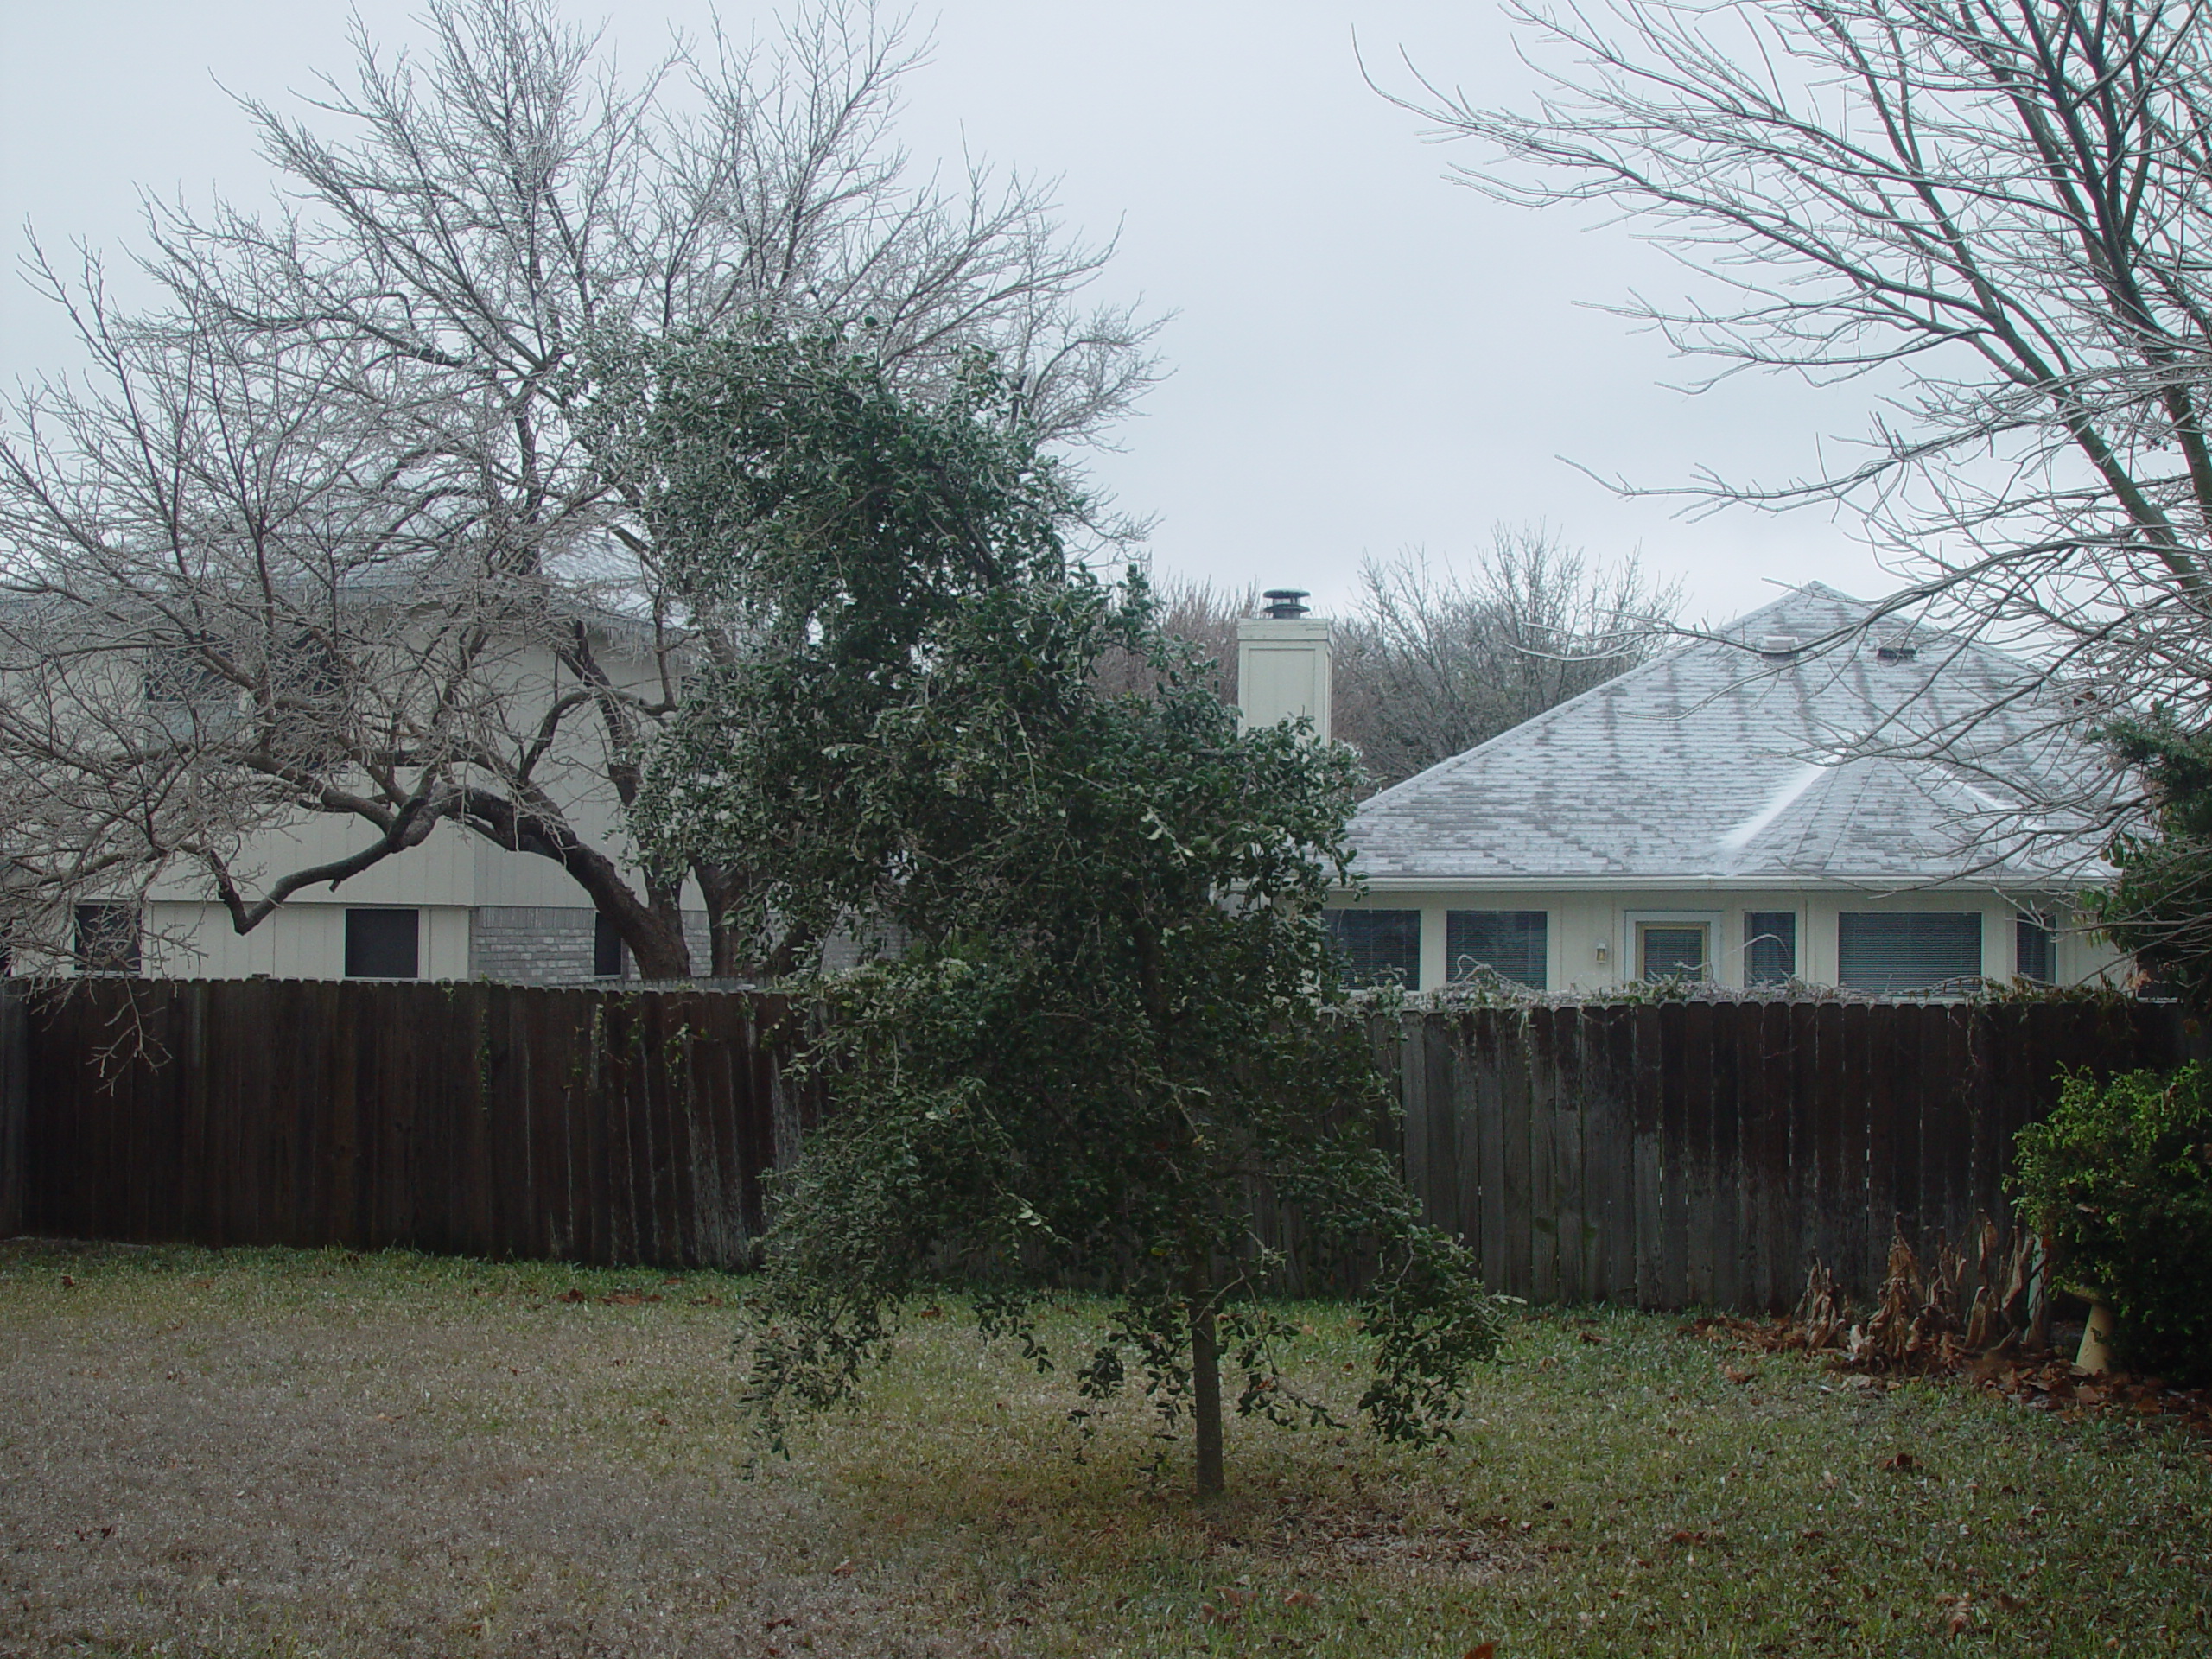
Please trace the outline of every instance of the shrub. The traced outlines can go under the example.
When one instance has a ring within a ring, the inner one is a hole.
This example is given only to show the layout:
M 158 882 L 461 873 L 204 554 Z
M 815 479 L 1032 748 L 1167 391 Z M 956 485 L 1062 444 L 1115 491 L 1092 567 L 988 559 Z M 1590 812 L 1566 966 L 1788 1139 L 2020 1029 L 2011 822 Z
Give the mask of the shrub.
M 2132 1369 L 2190 1381 L 2212 1378 L 2212 1075 L 2193 1063 L 2167 1078 L 2149 1071 L 2121 1075 L 2103 1086 L 2084 1073 L 2066 1079 L 2060 1104 L 2047 1121 L 2024 1129 L 2017 1139 L 2015 1188 L 2026 1215 L 2056 1253 L 2063 1271 L 2096 1288 L 2114 1312 L 2119 1356 Z

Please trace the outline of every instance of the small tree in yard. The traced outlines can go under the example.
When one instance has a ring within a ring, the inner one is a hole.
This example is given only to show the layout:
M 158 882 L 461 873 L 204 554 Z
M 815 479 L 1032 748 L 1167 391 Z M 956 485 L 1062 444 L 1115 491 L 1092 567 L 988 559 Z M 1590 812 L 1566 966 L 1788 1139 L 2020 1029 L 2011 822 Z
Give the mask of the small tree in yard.
M 818 346 L 804 349 L 836 395 L 798 397 L 780 347 L 708 348 L 672 370 L 686 395 L 654 398 L 663 537 L 712 602 L 748 608 L 778 647 L 718 665 L 655 757 L 641 804 L 646 840 L 667 855 L 773 868 L 779 916 L 862 918 L 901 931 L 907 948 L 824 987 L 830 1017 L 816 1057 L 837 1104 L 784 1187 L 756 1311 L 748 1395 L 779 1436 L 788 1408 L 835 1403 L 889 1350 L 906 1298 L 950 1272 L 976 1287 L 980 1324 L 1051 1364 L 1031 1317 L 1039 1291 L 1074 1284 L 1112 1294 L 1115 1312 L 1079 1372 L 1082 1395 L 1103 1402 L 1139 1370 L 1169 1427 L 1192 1418 L 1200 1494 L 1223 1491 L 1221 1370 L 1232 1370 L 1237 1411 L 1284 1422 L 1331 1414 L 1287 1385 L 1277 1360 L 1294 1331 L 1256 1297 L 1278 1257 L 1258 1243 L 1257 1195 L 1296 1209 L 1315 1266 L 1363 1251 L 1377 1267 L 1362 1307 L 1376 1365 L 1360 1406 L 1391 1439 L 1448 1433 L 1468 1367 L 1495 1351 L 1498 1323 L 1463 1248 L 1421 1224 L 1375 1134 L 1388 1103 L 1357 1027 L 1325 1014 L 1337 977 L 1320 908 L 1346 869 L 1352 758 L 1288 728 L 1241 733 L 1196 657 L 1170 639 L 1144 582 L 1102 584 L 1064 553 L 1060 536 L 1081 509 L 1021 426 L 1018 400 L 980 363 L 952 400 L 923 407 Z M 741 432 L 771 404 L 810 461 L 767 479 Z M 742 497 L 753 503 L 730 536 L 691 505 Z M 1152 671 L 1102 685 L 1101 663 L 1135 657 Z

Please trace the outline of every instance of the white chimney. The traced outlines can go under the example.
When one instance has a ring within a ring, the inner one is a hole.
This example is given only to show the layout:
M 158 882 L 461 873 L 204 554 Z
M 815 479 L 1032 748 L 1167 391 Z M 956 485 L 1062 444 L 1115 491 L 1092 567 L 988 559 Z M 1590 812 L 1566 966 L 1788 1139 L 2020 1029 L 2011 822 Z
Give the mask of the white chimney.
M 1303 715 L 1311 719 L 1319 741 L 1331 741 L 1332 627 L 1327 620 L 1307 615 L 1303 590 L 1268 590 L 1264 613 L 1238 622 L 1238 706 L 1243 725 L 1266 727 Z

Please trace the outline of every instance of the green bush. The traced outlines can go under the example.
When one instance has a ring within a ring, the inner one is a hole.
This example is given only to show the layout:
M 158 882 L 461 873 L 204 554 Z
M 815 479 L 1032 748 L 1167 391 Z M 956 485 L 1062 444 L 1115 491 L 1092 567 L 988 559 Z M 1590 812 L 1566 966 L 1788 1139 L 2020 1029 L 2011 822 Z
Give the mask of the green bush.
M 2056 1252 L 2061 1271 L 2100 1292 L 2114 1313 L 2118 1356 L 2129 1369 L 2180 1381 L 2212 1380 L 2212 1075 L 2193 1063 L 2167 1078 L 2150 1071 L 2125 1074 L 2101 1086 L 2086 1073 L 2066 1079 L 2060 1104 L 2047 1121 L 2024 1129 L 2017 1138 L 2015 1189 L 2026 1216 Z

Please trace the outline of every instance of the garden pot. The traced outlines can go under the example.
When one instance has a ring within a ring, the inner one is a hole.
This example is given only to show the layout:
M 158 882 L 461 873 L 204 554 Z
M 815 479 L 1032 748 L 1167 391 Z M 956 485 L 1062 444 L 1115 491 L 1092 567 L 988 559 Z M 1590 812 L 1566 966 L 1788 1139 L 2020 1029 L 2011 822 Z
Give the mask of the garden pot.
M 2077 1352 L 2075 1366 L 2076 1371 L 2092 1375 L 2102 1375 L 2112 1370 L 2111 1344 L 2113 1331 L 2113 1316 L 2108 1306 L 2101 1300 L 2092 1298 L 2092 1305 Z

